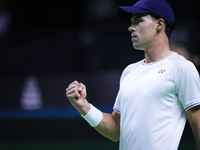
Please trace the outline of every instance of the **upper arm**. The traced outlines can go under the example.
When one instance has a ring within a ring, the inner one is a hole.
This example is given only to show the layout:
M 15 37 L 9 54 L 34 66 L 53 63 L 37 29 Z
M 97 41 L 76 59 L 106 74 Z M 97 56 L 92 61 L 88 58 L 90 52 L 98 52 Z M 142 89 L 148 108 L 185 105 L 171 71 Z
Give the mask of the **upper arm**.
M 200 149 L 200 105 L 198 105 L 186 111 L 186 114 L 188 118 L 188 120 L 192 129 L 195 140 L 196 141 L 197 149 Z
M 117 112 L 114 110 L 112 114 L 114 118 L 118 125 L 120 125 L 120 119 L 121 115 Z
M 198 106 L 195 106 L 186 111 L 186 114 L 188 118 L 190 124 L 193 125 L 199 125 L 200 127 L 200 105 L 196 105 Z
M 99 125 L 95 127 L 96 130 L 103 135 L 108 138 L 115 142 L 119 141 L 120 137 L 120 114 L 119 114 L 116 112 L 114 110 L 112 114 L 108 113 L 103 113 L 103 118 Z

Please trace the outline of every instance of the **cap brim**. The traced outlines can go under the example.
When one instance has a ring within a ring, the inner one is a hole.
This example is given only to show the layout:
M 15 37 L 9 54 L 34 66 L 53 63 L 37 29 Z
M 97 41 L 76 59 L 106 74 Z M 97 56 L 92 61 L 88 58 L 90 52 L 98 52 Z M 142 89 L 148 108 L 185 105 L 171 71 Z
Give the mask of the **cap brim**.
M 139 14 L 148 13 L 150 12 L 136 7 L 134 6 L 118 6 L 117 9 L 117 14 L 119 17 L 120 18 L 124 20 L 130 21 L 132 16 L 132 14 Z

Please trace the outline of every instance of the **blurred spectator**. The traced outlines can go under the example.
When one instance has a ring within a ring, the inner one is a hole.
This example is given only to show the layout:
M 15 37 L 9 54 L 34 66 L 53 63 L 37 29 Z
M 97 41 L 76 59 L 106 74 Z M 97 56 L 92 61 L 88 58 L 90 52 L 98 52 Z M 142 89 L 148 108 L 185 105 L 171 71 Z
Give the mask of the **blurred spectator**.
M 191 55 L 185 46 L 175 43 L 171 43 L 170 46 L 171 50 L 176 52 L 181 55 L 185 57 L 186 59 L 191 61 L 192 57 Z
M 176 52 L 181 55 L 183 56 L 188 60 L 192 61 L 197 68 L 199 72 L 200 70 L 199 70 L 200 68 L 200 57 L 199 55 L 190 53 L 190 51 L 186 48 L 187 47 L 180 44 L 178 44 L 174 42 L 172 43 L 170 43 L 170 47 L 172 51 Z
M 9 2 L 5 0 L 1 0 L 0 3 L 0 37 L 1 37 L 9 32 L 10 26 L 11 15 L 8 5 L 9 7 Z
M 171 50 L 172 50 L 183 56 L 187 59 L 193 62 L 199 72 L 200 70 L 200 56 L 198 40 L 200 37 L 200 35 L 199 24 L 197 20 L 190 18 L 183 18 L 185 19 L 180 19 L 176 21 L 176 24 L 175 29 L 172 33 L 172 34 L 170 38 L 170 46 Z

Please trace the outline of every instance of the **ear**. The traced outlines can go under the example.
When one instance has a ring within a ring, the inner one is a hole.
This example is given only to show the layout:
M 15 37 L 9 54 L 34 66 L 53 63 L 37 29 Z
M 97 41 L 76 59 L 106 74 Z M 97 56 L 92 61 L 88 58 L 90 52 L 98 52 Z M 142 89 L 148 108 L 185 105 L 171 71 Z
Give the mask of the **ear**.
M 156 29 L 158 33 L 163 30 L 165 26 L 165 22 L 164 19 L 161 18 L 157 20 L 157 28 Z

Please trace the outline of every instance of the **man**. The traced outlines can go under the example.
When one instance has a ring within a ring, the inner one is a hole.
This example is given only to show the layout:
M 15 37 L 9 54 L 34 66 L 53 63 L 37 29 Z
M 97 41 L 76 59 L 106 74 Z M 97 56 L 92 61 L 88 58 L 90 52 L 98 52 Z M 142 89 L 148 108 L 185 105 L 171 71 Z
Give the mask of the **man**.
M 174 14 L 172 9 L 168 3 L 164 0 L 141 0 L 133 6 L 121 6 L 117 8 L 118 17 L 133 22 L 129 28 L 134 49 L 144 50 L 145 59 L 126 67 L 122 74 L 120 81 L 120 87 L 114 106 L 114 110 L 112 114 L 103 113 L 92 105 L 86 100 L 86 89 L 85 85 L 76 81 L 70 84 L 66 91 L 66 95 L 74 107 L 78 110 L 88 123 L 100 133 L 113 141 L 120 141 L 120 150 L 177 150 L 185 124 L 187 115 L 196 141 L 197 149 L 200 149 L 200 94 L 199 75 L 194 65 L 183 57 L 170 50 L 169 45 L 169 36 L 174 24 Z

